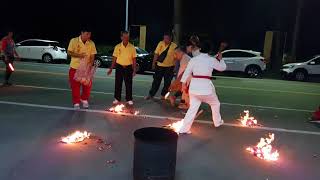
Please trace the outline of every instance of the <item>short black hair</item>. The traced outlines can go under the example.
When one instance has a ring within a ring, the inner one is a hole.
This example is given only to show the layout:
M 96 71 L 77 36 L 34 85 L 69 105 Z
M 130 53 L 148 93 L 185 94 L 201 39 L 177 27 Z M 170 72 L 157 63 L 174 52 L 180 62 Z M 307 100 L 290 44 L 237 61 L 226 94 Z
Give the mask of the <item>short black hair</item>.
M 166 31 L 166 33 L 165 31 L 163 35 L 165 36 L 169 36 L 171 39 L 173 37 L 172 32 L 168 31 Z
M 125 34 L 129 34 L 129 31 L 125 30 L 123 31 L 121 31 L 120 36 L 124 35 Z
M 176 46 L 175 50 L 184 52 L 185 54 L 187 52 L 186 48 L 187 47 L 182 45 L 177 47 Z
M 82 34 L 84 32 L 92 32 L 91 28 L 88 26 L 81 26 L 80 31 L 81 29 Z
M 203 41 L 200 46 L 200 52 L 203 53 L 209 53 L 211 51 L 212 45 L 210 41 Z

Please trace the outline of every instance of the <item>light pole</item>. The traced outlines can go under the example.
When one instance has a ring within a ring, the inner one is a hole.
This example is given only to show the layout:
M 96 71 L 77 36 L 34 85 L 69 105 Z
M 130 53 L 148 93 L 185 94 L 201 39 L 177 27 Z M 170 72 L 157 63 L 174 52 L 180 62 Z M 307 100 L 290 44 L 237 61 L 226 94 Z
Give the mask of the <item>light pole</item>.
M 126 13 L 125 26 L 125 30 L 128 31 L 128 25 L 129 11 L 129 0 L 126 0 Z
M 298 37 L 300 32 L 301 16 L 303 5 L 303 0 L 298 0 L 297 4 L 296 15 L 294 29 L 292 42 L 291 53 L 291 61 L 295 62 L 296 60 L 296 53 Z

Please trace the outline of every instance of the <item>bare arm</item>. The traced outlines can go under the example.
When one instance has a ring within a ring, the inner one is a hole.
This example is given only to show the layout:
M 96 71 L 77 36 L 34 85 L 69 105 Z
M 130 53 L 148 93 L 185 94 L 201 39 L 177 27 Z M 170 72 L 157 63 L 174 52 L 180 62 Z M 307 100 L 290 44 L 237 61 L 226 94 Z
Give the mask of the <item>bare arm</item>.
M 68 51 L 68 55 L 72 57 L 78 58 L 82 58 L 86 55 L 84 53 L 82 54 L 76 53 L 72 51 Z
M 115 68 L 116 64 L 117 57 L 113 56 L 112 61 L 112 63 L 110 69 L 108 70 L 107 75 L 111 75 L 113 69 Z
M 152 64 L 152 68 L 155 69 L 156 63 L 159 56 L 159 54 L 154 54 L 154 56 Z

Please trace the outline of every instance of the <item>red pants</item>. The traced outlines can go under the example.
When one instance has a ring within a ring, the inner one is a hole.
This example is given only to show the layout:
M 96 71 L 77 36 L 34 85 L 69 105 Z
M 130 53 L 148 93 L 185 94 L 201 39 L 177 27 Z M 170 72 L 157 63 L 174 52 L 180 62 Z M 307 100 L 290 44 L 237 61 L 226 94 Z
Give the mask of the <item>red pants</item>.
M 76 72 L 76 69 L 70 68 L 69 73 L 69 81 L 72 92 L 72 98 L 73 104 L 77 104 L 80 103 L 80 99 L 83 100 L 89 100 L 92 84 L 91 82 L 89 86 L 85 86 L 81 84 L 81 83 L 74 80 L 74 76 Z M 82 94 L 80 97 L 80 88 L 82 85 Z

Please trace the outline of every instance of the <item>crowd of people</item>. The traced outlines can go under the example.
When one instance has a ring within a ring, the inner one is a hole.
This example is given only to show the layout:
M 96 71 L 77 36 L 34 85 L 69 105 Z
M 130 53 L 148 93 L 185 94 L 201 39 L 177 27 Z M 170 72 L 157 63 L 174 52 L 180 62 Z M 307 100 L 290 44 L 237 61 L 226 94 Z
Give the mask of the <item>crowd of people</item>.
M 199 37 L 195 35 L 191 36 L 185 44 L 180 45 L 174 44 L 171 33 L 164 33 L 163 38 L 158 44 L 155 50 L 152 65 L 154 71 L 153 80 L 150 89 L 144 99 L 147 101 L 153 99 L 159 90 L 162 80 L 164 80 L 160 95 L 161 100 L 169 99 L 171 106 L 176 106 L 176 101 L 180 98 L 179 108 L 188 110 L 182 121 L 182 127 L 179 133 L 184 133 L 189 134 L 191 126 L 200 106 L 202 102 L 209 104 L 212 111 L 212 119 L 215 127 L 221 126 L 224 122 L 221 117 L 220 112 L 220 103 L 212 81 L 212 70 L 223 71 L 227 68 L 222 56 L 221 51 L 226 47 L 225 43 L 220 44 L 220 47 L 216 55 L 209 55 L 212 50 L 211 43 L 207 41 L 200 41 Z M 82 29 L 79 36 L 71 39 L 68 48 L 68 54 L 71 58 L 69 73 L 69 82 L 72 94 L 72 101 L 74 109 L 89 108 L 89 102 L 92 85 L 92 81 L 94 73 L 85 73 L 88 72 L 93 72 L 94 63 L 94 59 L 97 52 L 95 45 L 91 38 L 91 31 L 88 29 Z M 127 105 L 132 106 L 134 105 L 132 94 L 133 78 L 136 74 L 136 59 L 137 55 L 134 45 L 130 43 L 130 34 L 126 31 L 121 31 L 121 42 L 115 46 L 113 54 L 112 64 L 106 75 L 110 76 L 115 68 L 115 84 L 113 105 L 117 105 L 121 102 L 122 86 L 124 81 L 126 93 L 125 98 Z M 15 45 L 13 39 L 13 32 L 10 31 L 2 40 L 1 49 L 4 56 L 3 60 L 6 66 L 4 86 L 11 86 L 9 79 L 13 71 L 12 66 L 15 57 L 20 57 L 15 50 Z M 86 78 L 81 78 L 80 68 L 83 75 L 92 77 Z

